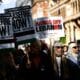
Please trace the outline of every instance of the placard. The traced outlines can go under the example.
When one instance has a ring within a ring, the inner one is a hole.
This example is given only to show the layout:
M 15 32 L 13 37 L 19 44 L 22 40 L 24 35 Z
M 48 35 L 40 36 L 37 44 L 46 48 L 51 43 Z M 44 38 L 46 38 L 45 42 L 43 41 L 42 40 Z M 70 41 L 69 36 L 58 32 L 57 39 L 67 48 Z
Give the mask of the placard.
M 9 39 L 13 37 L 13 32 L 11 23 L 10 19 L 11 21 L 11 15 L 9 14 L 0 14 L 0 40 Z
M 41 39 L 46 38 L 50 38 L 61 37 L 65 35 L 64 32 L 63 22 L 62 17 L 42 17 L 44 18 L 39 18 L 35 20 L 34 21 L 35 28 L 36 34 L 37 37 Z
M 35 30 L 34 30 L 32 16 L 31 11 L 31 7 L 29 6 L 21 6 L 23 7 L 19 7 L 8 9 L 5 10 L 6 13 L 10 13 L 12 17 L 11 21 L 12 19 L 12 23 L 14 35 L 16 38 L 17 42 L 23 41 L 24 43 L 25 40 L 29 40 L 35 38 Z
M 0 14 L 0 49 L 4 49 L 9 48 L 7 49 L 11 48 L 15 48 L 15 42 L 13 34 L 13 31 L 11 23 L 11 15 L 9 14 Z

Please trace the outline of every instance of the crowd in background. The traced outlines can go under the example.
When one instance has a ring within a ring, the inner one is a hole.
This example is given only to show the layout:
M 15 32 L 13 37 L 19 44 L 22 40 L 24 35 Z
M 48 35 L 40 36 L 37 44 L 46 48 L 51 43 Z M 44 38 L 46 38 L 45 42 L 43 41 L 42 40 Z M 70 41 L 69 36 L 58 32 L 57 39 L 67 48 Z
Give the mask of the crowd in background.
M 15 49 L 15 51 L 6 52 L 3 56 L 0 56 L 3 64 L 1 65 L 0 66 L 0 80 L 80 80 L 80 56 L 79 47 L 77 43 L 75 42 L 70 42 L 67 46 L 65 45 L 61 45 L 63 44 L 59 42 L 55 42 L 52 48 L 52 52 L 51 49 L 51 48 L 47 46 L 47 45 L 44 41 L 40 40 L 38 40 L 34 42 L 29 45 L 25 46 L 25 51 L 24 51 L 21 49 Z

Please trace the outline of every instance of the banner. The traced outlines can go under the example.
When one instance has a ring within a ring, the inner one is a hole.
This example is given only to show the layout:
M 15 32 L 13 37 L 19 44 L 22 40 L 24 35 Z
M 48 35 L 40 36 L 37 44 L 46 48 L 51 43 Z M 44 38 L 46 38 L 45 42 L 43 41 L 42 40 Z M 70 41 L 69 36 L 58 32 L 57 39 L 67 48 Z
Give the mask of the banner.
M 8 48 L 12 48 L 16 47 L 12 45 L 15 45 L 14 41 L 15 42 L 14 38 L 13 33 L 11 22 L 10 19 L 11 21 L 11 15 L 9 14 L 0 14 L 0 49 Z
M 10 14 L 0 14 L 0 40 L 4 39 L 2 40 L 7 39 L 14 37 L 13 36 L 13 32 L 11 23 L 10 18 L 11 17 Z
M 29 6 L 22 6 L 24 7 L 19 7 L 8 9 L 5 10 L 6 13 L 10 13 L 12 17 L 11 21 L 12 19 L 12 23 L 14 35 L 16 38 L 17 42 L 23 41 L 24 43 L 25 40 L 29 40 L 35 38 L 35 34 L 33 33 L 35 33 L 33 25 L 32 16 L 31 11 L 31 7 Z
M 62 17 L 42 17 L 44 18 L 39 18 L 35 20 L 34 19 L 34 24 L 37 38 L 43 39 L 44 38 L 56 38 L 54 37 L 58 38 L 56 37 L 61 37 L 65 35 L 64 32 L 63 22 Z

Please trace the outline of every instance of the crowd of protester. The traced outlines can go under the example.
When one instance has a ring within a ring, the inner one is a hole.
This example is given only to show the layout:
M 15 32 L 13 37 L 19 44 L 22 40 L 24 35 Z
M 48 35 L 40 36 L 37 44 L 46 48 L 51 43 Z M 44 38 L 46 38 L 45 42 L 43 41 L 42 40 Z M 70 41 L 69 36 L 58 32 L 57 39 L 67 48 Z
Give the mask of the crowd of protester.
M 62 44 L 63 43 L 57 42 L 55 42 L 52 48 L 52 52 L 51 50 L 44 41 L 38 40 L 34 42 L 29 45 L 25 46 L 25 51 L 24 51 L 21 49 L 15 49 L 15 51 L 6 52 L 3 56 L 0 56 L 0 60 L 2 60 L 2 64 L 0 64 L 0 80 L 80 80 L 80 57 L 78 44 L 75 42 L 70 42 L 67 46 Z

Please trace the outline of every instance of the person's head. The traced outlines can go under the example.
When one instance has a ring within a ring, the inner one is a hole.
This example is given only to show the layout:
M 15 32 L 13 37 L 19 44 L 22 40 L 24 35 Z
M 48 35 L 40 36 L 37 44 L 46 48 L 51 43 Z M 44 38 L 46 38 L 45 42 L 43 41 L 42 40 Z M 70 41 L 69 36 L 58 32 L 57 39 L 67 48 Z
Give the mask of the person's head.
M 74 54 L 78 53 L 78 46 L 76 42 L 70 42 L 68 46 L 68 53 L 73 53 Z
M 40 42 L 41 41 L 37 40 L 32 43 L 31 44 L 30 49 L 31 47 L 31 52 L 36 53 L 40 52 L 41 46 Z
M 30 52 L 30 45 L 26 45 L 28 46 L 25 46 L 25 52 L 28 53 Z
M 25 53 L 24 52 L 22 49 L 18 49 L 17 52 L 18 56 L 24 56 Z
M 68 46 L 66 45 L 63 46 L 63 51 L 66 52 L 68 51 Z
M 54 54 L 57 56 L 62 56 L 63 54 L 63 48 L 62 43 L 58 42 L 55 42 L 54 47 Z

